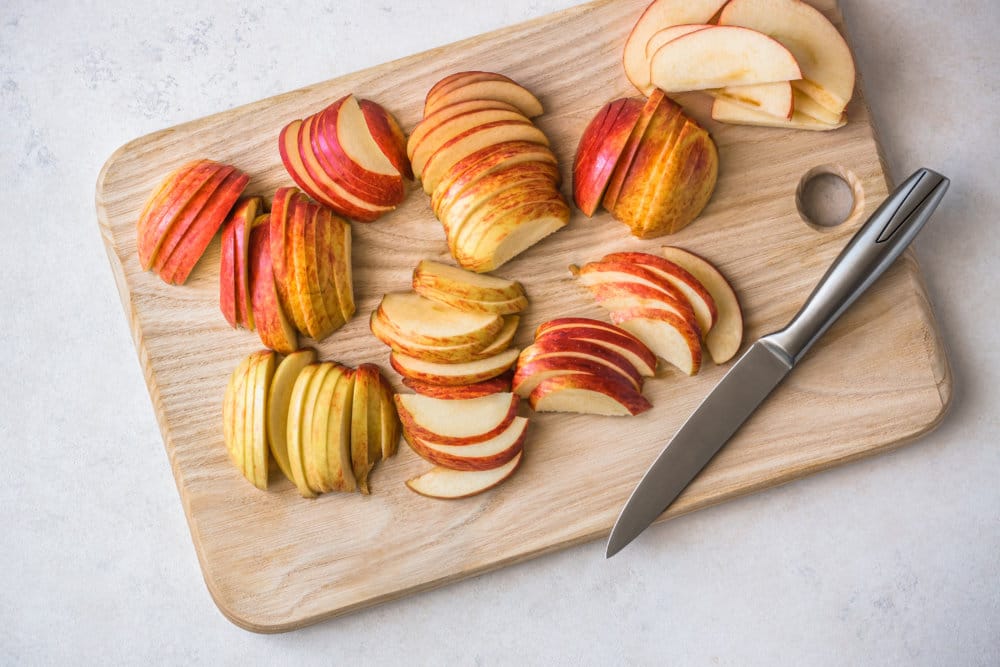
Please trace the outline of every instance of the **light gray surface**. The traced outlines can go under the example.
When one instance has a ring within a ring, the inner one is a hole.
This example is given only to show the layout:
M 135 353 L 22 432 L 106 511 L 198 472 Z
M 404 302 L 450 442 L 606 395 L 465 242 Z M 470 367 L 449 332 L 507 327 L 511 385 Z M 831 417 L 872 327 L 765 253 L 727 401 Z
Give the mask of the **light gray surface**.
M 0 491 L 0 663 L 531 664 L 1000 664 L 1000 351 L 998 145 L 1000 5 L 991 0 L 896 3 L 843 0 L 860 68 L 893 176 L 898 180 L 920 165 L 935 168 L 953 179 L 950 195 L 916 244 L 956 376 L 953 409 L 939 429 L 914 445 L 657 526 L 609 562 L 600 541 L 282 636 L 255 636 L 233 626 L 216 611 L 203 582 L 95 222 L 93 190 L 100 166 L 118 145 L 148 132 L 572 5 L 570 0 L 249 3 L 171 2 L 4 2 L 0 6 L 0 186 L 5 207 L 0 246 L 0 305 L 6 323 L 0 330 L 0 434 L 5 480 Z

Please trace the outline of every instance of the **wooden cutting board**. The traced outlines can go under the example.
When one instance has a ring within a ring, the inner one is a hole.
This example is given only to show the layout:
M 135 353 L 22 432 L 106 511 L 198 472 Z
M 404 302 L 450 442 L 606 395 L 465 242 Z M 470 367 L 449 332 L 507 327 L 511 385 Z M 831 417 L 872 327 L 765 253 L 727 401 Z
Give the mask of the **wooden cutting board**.
M 309 502 L 282 479 L 267 493 L 255 490 L 229 462 L 221 436 L 221 403 L 228 376 L 243 355 L 261 347 L 255 333 L 229 330 L 217 306 L 218 240 L 183 287 L 170 287 L 139 268 L 134 223 L 150 190 L 169 171 L 196 156 L 232 163 L 252 175 L 248 193 L 269 196 L 291 182 L 281 165 L 276 144 L 279 128 L 349 92 L 381 102 L 410 130 L 420 118 L 424 94 L 437 79 L 459 70 L 482 69 L 504 72 L 536 93 L 548 111 L 538 122 L 551 139 L 568 184 L 577 139 L 594 113 L 609 99 L 634 93 L 620 66 L 621 48 L 647 0 L 603 0 L 141 137 L 119 149 L 106 163 L 96 187 L 99 222 L 208 588 L 224 614 L 243 628 L 264 632 L 284 631 L 592 539 L 605 537 L 628 494 L 668 438 L 726 371 L 710 364 L 694 379 L 669 372 L 645 385 L 654 409 L 635 419 L 553 414 L 533 415 L 524 464 L 514 478 L 492 492 L 460 501 L 435 501 L 410 493 L 403 482 L 428 466 L 408 448 L 378 467 L 372 478 L 373 496 L 331 494 Z M 668 518 L 900 445 L 931 429 L 943 417 L 951 392 L 949 369 L 915 260 L 906 254 L 844 317 L 667 512 Z M 850 106 L 847 127 L 827 134 L 720 125 L 708 119 L 708 103 L 698 95 L 680 101 L 710 129 L 721 151 L 718 189 L 701 219 L 668 241 L 707 256 L 731 279 L 747 313 L 745 344 L 788 321 L 847 240 L 887 193 L 886 175 L 868 110 L 859 91 Z M 400 209 L 373 224 L 354 224 L 354 269 L 358 314 L 348 325 L 318 345 L 322 357 L 353 365 L 374 361 L 400 386 L 387 363 L 387 351 L 367 330 L 367 316 L 385 292 L 407 289 L 412 268 L 423 258 L 448 259 L 442 231 L 424 194 L 415 186 Z M 573 281 L 566 269 L 620 249 L 656 252 L 663 241 L 637 241 L 605 213 L 589 220 L 577 212 L 569 226 L 501 268 L 498 274 L 522 280 L 532 301 L 517 338 L 525 346 L 538 324 L 555 316 L 606 316 Z M 846 174 L 857 192 L 855 210 L 847 222 L 835 228 L 814 228 L 804 223 L 796 208 L 795 192 L 804 174 L 817 167 Z M 816 5 L 842 26 L 834 0 L 817 0 Z

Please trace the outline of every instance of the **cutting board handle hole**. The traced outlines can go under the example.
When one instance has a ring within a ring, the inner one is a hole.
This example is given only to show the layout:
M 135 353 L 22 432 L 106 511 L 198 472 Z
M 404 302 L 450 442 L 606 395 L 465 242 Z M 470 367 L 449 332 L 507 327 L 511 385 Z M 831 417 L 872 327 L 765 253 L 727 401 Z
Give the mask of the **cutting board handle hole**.
M 838 165 L 827 164 L 809 170 L 800 180 L 796 193 L 796 205 L 801 218 L 811 227 L 820 231 L 827 230 L 859 217 L 864 208 L 864 193 L 860 182 L 853 173 Z

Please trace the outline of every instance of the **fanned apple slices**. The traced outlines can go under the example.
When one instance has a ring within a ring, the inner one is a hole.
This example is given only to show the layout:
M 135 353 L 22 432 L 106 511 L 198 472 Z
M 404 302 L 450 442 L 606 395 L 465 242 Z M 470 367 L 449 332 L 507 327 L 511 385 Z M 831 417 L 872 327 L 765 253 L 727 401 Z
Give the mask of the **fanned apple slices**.
M 433 86 L 426 97 L 423 120 L 414 128 L 406 147 L 416 177 L 422 181 L 424 191 L 432 197 L 432 208 L 444 227 L 449 249 L 460 266 L 479 272 L 490 272 L 566 224 L 571 212 L 559 192 L 560 174 L 546 135 L 529 120 L 544 112 L 538 99 L 529 91 L 502 74 L 474 71 L 449 75 Z
M 376 337 L 391 348 L 390 364 L 416 392 L 442 398 L 466 398 L 510 390 L 510 371 L 519 352 L 511 347 L 521 318 L 516 314 L 528 306 L 528 300 L 520 283 L 498 277 L 475 273 L 450 265 L 424 259 L 413 271 L 411 292 L 386 294 L 371 316 L 370 329 Z
M 611 253 L 599 261 L 569 269 L 608 311 L 613 322 L 642 341 L 658 356 L 688 375 L 695 375 L 701 367 L 704 347 L 717 364 L 725 363 L 738 352 L 742 339 L 742 314 L 734 292 L 728 282 L 716 268 L 704 258 L 677 247 L 663 247 L 664 257 L 638 252 Z
M 278 364 L 276 353 L 270 350 L 256 352 L 243 359 L 231 376 L 223 403 L 224 439 L 231 458 L 246 478 L 259 488 L 267 489 L 269 462 L 272 455 L 282 473 L 293 482 L 303 497 L 311 498 L 325 492 L 358 490 L 369 494 L 368 476 L 371 470 L 382 459 L 394 455 L 401 432 L 394 404 L 392 388 L 374 365 L 364 364 L 354 370 L 332 362 L 316 362 L 316 351 L 307 348 L 291 353 Z
M 395 399 L 405 439 L 413 450 L 436 467 L 408 481 L 408 488 L 422 495 L 445 499 L 464 498 L 492 488 L 510 476 L 521 460 L 528 427 L 528 419 L 516 415 L 520 399 L 516 394 L 501 392 L 471 398 L 447 399 L 421 395 L 397 395 Z
M 619 327 L 586 318 L 566 318 L 546 322 L 537 329 L 534 343 L 521 351 L 513 380 L 513 387 L 516 394 L 527 398 L 535 411 L 572 412 L 610 416 L 637 415 L 650 409 L 651 405 L 641 392 L 644 377 L 653 375 L 656 363 L 655 356 L 642 341 Z

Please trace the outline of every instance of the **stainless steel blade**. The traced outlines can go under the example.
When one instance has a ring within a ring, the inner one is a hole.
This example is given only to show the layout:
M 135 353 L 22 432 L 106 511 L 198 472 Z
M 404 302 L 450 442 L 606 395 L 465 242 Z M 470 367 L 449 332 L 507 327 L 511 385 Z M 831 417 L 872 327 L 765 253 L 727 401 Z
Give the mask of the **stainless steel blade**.
M 771 347 L 766 340 L 760 340 L 750 347 L 683 425 L 646 473 L 628 500 L 613 528 L 607 546 L 607 557 L 611 557 L 629 543 L 658 517 L 674 500 L 790 371 L 793 365 L 782 350 Z

